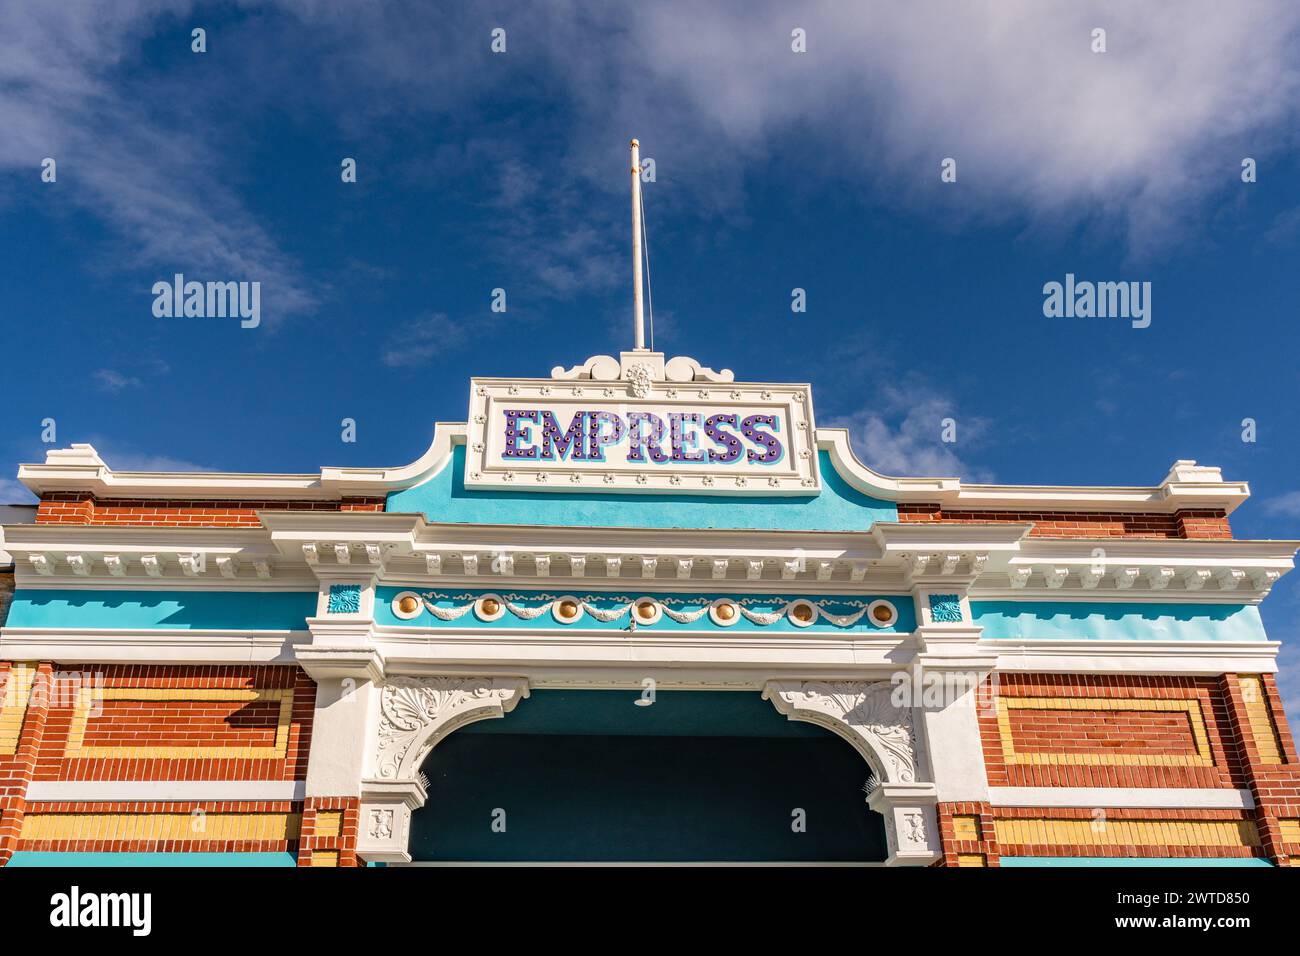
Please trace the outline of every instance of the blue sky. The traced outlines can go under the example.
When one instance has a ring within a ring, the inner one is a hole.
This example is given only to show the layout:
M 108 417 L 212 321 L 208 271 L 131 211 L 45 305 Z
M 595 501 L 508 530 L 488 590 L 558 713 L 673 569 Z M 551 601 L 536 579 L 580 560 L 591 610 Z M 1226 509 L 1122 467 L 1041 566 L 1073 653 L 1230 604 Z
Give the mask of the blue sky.
M 0 14 L 0 206 L 8 239 L 0 266 L 7 386 L 0 454 L 0 499 L 23 500 L 16 464 L 42 459 L 41 420 L 56 420 L 58 445 L 90 440 L 113 467 L 308 471 L 325 464 L 401 464 L 425 451 L 434 420 L 463 420 L 470 374 L 533 375 L 631 345 L 625 143 L 636 134 L 658 177 L 645 188 L 658 348 L 757 380 L 813 382 L 819 421 L 850 426 L 859 457 L 879 471 L 1018 483 L 1157 484 L 1178 457 L 1219 465 L 1255 493 L 1232 520 L 1239 537 L 1300 538 L 1300 455 L 1295 366 L 1300 173 L 1296 150 L 1300 9 L 1289 3 L 825 3 L 657 4 L 170 3 L 122 0 L 107 15 L 92 3 L 9 3 Z M 191 278 L 262 282 L 262 326 L 243 330 L 235 320 L 154 318 L 150 286 L 178 271 Z M 1043 317 L 1042 286 L 1070 272 L 1084 279 L 1152 282 L 1152 323 Z M 1273 636 L 1298 642 L 1296 575 L 1263 606 Z M 358 183 L 340 182 L 342 158 L 358 160 Z M 940 442 L 940 420 L 957 419 L 957 443 Z M 192 28 L 207 29 L 207 53 L 190 52 Z M 341 418 L 357 420 L 356 444 L 340 441 Z M 43 158 L 57 159 L 57 183 L 40 182 Z M 508 312 L 490 312 L 492 289 L 507 290 Z M 957 159 L 957 182 L 939 181 L 944 157 Z M 1258 182 L 1241 182 L 1242 158 L 1257 160 Z M 807 290 L 808 312 L 790 312 L 794 287 Z M 793 28 L 807 30 L 807 53 L 791 52 Z M 506 29 L 506 53 L 490 52 L 493 28 Z M 1106 29 L 1107 52 L 1091 52 L 1095 27 Z M 1246 417 L 1257 421 L 1258 441 L 1240 440 Z

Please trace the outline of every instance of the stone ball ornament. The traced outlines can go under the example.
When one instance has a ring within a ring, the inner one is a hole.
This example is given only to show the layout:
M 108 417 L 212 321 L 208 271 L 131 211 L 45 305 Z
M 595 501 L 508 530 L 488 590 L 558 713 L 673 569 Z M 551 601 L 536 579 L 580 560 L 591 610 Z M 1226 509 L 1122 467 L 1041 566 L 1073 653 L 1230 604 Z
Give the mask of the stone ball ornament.
M 558 597 L 552 606 L 552 615 L 556 621 L 562 624 L 571 624 L 579 620 L 584 614 L 582 603 L 577 597 L 570 595 Z
M 658 623 L 662 617 L 662 607 L 659 601 L 651 597 L 646 596 L 637 599 L 632 606 L 633 619 L 638 626 L 648 626 Z
M 391 608 L 394 615 L 401 620 L 411 620 L 420 616 L 423 611 L 423 601 L 417 593 L 410 591 L 403 591 L 394 596 L 391 602 Z
M 899 616 L 897 608 L 892 602 L 885 600 L 876 600 L 869 605 L 867 615 L 872 626 L 881 627 L 890 627 L 898 621 Z
M 474 603 L 474 613 L 478 619 L 485 622 L 493 622 L 499 620 L 505 613 L 506 609 L 504 601 L 499 594 L 491 593 L 482 595 Z
M 733 600 L 723 598 L 715 600 L 710 606 L 709 611 L 710 618 L 715 625 L 722 627 L 729 627 L 737 623 L 740 619 L 740 609 L 738 604 Z
M 816 606 L 812 602 L 802 599 L 798 599 L 788 604 L 787 615 L 791 623 L 798 627 L 807 627 L 816 622 L 819 612 Z

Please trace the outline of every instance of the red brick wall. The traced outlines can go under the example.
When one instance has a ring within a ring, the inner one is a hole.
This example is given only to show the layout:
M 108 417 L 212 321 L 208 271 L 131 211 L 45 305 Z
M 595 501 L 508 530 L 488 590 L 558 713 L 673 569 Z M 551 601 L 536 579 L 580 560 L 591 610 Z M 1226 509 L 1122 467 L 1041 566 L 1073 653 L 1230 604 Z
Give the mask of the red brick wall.
M 260 527 L 256 510 L 329 511 L 358 511 L 381 512 L 385 506 L 383 497 L 344 498 L 339 501 L 211 500 L 191 500 L 99 499 L 82 493 L 53 493 L 43 497 L 37 509 L 36 522 L 82 525 L 186 527 Z
M 146 852 L 155 851 L 299 852 L 299 835 L 277 840 L 204 839 L 202 826 L 195 826 L 193 840 L 21 840 L 24 817 L 33 814 L 190 814 L 292 814 L 295 827 L 303 806 L 288 801 L 262 802 L 173 801 L 138 803 L 28 803 L 26 798 L 30 781 L 77 780 L 149 781 L 154 780 L 305 780 L 316 685 L 296 666 L 176 666 L 47 664 L 40 664 L 13 754 L 0 754 L 0 866 L 17 850 Z M 78 709 L 77 687 L 180 690 L 284 690 L 287 719 L 283 755 L 222 757 L 219 751 L 236 747 L 275 748 L 281 712 L 280 701 L 171 698 L 151 700 L 108 699 L 84 721 L 83 747 L 200 747 L 213 752 L 196 757 L 169 755 L 131 755 L 68 754 L 68 745 Z M 14 665 L 0 661 L 0 679 L 7 679 Z M 355 847 L 355 813 L 349 845 Z
M 69 756 L 66 752 L 75 717 L 76 693 L 56 691 L 52 700 L 34 774 L 36 780 L 292 780 L 305 778 L 316 685 L 299 668 L 280 666 L 202 666 L 84 665 L 60 664 L 59 672 L 100 676 L 104 688 L 233 689 L 289 689 L 293 694 L 285 757 L 225 758 L 217 755 L 189 758 Z M 195 700 L 104 700 L 101 714 L 87 721 L 84 744 L 99 747 L 201 747 L 215 751 L 237 747 L 265 747 L 274 743 L 279 702 Z
M 1064 714 L 1060 711 L 1047 709 L 1017 709 L 1009 712 L 1009 720 L 1017 751 L 1023 753 L 1112 754 L 1118 752 L 1189 756 L 1198 753 L 1189 714 L 1178 712 L 1107 711 L 1075 711 Z
M 917 503 L 899 503 L 899 522 L 994 523 L 1034 523 L 1030 536 L 1062 538 L 1095 538 L 1118 537 L 1189 539 L 1230 539 L 1232 535 L 1226 514 L 1221 511 L 1181 511 L 1174 514 L 1082 512 L 1045 511 L 1041 512 L 1020 512 L 961 510 L 943 510 L 939 504 Z
M 1192 787 L 1239 788 L 1247 786 L 1246 772 L 1237 744 L 1236 733 L 1219 678 L 1211 677 L 998 674 L 997 697 L 1045 697 L 1198 700 L 1213 758 L 1213 766 L 1096 765 L 1085 762 L 1085 754 L 1186 755 L 1190 731 L 1186 715 L 1177 711 L 1070 710 L 1036 711 L 1009 710 L 1016 752 L 1079 754 L 1079 762 L 1049 764 L 1011 763 L 1004 756 L 997 716 L 992 707 L 982 709 L 979 720 L 990 787 Z M 1160 740 L 1149 736 L 1154 720 L 1160 728 Z M 1019 736 L 1017 727 L 1030 731 L 1030 737 Z
M 336 861 L 328 864 L 343 867 L 352 867 L 364 864 L 355 856 L 359 825 L 360 799 L 350 797 L 316 797 L 306 799 L 303 807 L 302 828 L 298 852 L 298 866 L 314 866 L 313 855 L 322 851 L 327 855 L 336 854 Z M 325 835 L 320 832 L 319 821 L 322 812 L 328 813 L 333 811 L 341 813 L 342 819 L 336 834 Z
M 26 807 L 26 788 L 32 778 L 45 727 L 48 696 L 41 688 L 49 679 L 51 668 L 47 662 L 38 668 L 31 698 L 25 712 L 15 752 L 11 754 L 0 754 L 0 866 L 5 865 L 16 849 Z M 0 662 L 0 677 L 7 686 L 0 690 L 0 701 L 5 699 L 2 695 L 9 691 L 12 669 L 8 662 Z
M 988 803 L 974 802 L 946 802 L 937 804 L 937 814 L 940 827 L 942 858 L 933 865 L 943 867 L 953 867 L 962 865 L 961 857 L 978 857 L 979 861 L 966 864 L 988 867 L 1000 866 L 1000 850 L 994 829 L 995 812 Z M 974 817 L 975 837 L 956 833 L 954 817 Z
M 1280 747 L 1280 763 L 1264 759 L 1256 745 L 1237 674 L 1225 674 L 1219 679 L 1221 691 L 1231 714 L 1233 738 L 1237 745 L 1256 807 L 1256 817 L 1265 851 L 1279 864 L 1288 865 L 1293 855 L 1300 855 L 1300 844 L 1284 842 L 1279 823 L 1280 819 L 1300 819 L 1300 763 L 1274 676 L 1270 674 L 1259 675 L 1263 686 L 1265 700 Z

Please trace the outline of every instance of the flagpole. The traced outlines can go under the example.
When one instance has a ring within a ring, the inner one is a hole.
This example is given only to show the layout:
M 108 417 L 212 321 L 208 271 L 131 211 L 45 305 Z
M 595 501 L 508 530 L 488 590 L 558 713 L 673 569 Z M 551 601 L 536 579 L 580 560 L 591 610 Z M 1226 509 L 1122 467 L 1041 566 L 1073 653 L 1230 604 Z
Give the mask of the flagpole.
M 634 310 L 634 350 L 645 350 L 642 275 L 642 256 L 641 190 L 639 143 L 634 137 L 630 142 L 631 158 L 631 176 L 632 240 L 633 288 Z

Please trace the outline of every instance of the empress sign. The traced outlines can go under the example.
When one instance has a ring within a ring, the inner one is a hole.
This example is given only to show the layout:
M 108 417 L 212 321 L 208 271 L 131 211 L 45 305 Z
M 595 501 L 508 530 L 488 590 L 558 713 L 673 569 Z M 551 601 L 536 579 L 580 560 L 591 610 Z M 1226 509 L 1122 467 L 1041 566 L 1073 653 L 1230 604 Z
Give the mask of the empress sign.
M 465 481 L 468 487 L 526 486 L 559 491 L 692 491 L 708 494 L 814 494 L 820 489 L 809 386 L 729 383 L 722 386 L 638 380 L 628 382 L 474 379 L 472 385 Z

